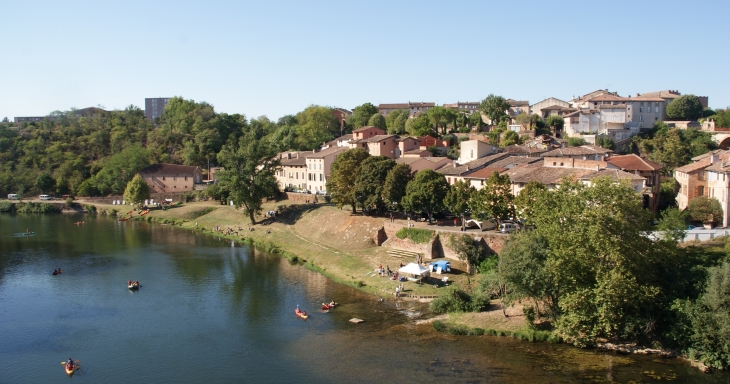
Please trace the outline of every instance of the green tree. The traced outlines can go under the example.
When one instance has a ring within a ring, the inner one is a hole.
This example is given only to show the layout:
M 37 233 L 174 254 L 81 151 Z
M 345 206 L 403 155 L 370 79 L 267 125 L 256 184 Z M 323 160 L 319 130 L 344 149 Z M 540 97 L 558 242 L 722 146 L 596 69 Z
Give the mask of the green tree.
M 529 129 L 531 125 L 532 120 L 530 115 L 526 113 L 522 112 L 522 113 L 517 114 L 514 119 L 515 119 L 516 123 L 521 125 L 523 129 Z
M 331 173 L 326 184 L 327 190 L 330 195 L 333 202 L 340 208 L 346 205 L 350 205 L 354 214 L 356 211 L 356 204 L 355 193 L 356 183 L 363 162 L 370 156 L 368 152 L 360 148 L 354 148 L 344 152 L 335 159 L 331 166 Z
M 661 213 L 661 217 L 657 226 L 657 229 L 661 232 L 664 239 L 668 239 L 677 242 L 681 241 L 685 238 L 687 226 L 686 221 L 686 213 L 675 207 L 669 207 Z
M 387 174 L 382 190 L 382 199 L 389 209 L 398 210 L 402 210 L 402 200 L 406 193 L 407 184 L 413 179 L 413 174 L 409 165 L 405 164 L 396 164 Z
M 150 165 L 150 151 L 140 147 L 134 146 L 125 149 L 119 153 L 107 158 L 92 166 L 91 171 L 94 176 L 94 186 L 102 195 L 113 194 L 122 194 L 128 182 L 142 169 Z
M 475 241 L 471 236 L 464 234 L 460 235 L 451 236 L 450 246 L 458 256 L 460 260 L 466 264 L 467 274 L 471 274 L 473 265 L 476 265 L 482 257 L 483 253 L 483 248 L 478 244 Z
M 382 197 L 383 188 L 389 171 L 395 167 L 395 161 L 385 156 L 372 156 L 365 159 L 362 163 L 359 174 L 356 179 L 354 192 L 355 200 L 360 207 L 365 211 L 373 209 L 380 211 L 386 210 L 387 206 Z
M 433 134 L 432 127 L 430 123 L 430 120 L 426 114 L 420 114 L 419 116 L 407 120 L 405 126 L 406 131 L 412 136 L 416 137 L 420 137 Z
M 389 134 L 401 134 L 406 133 L 406 123 L 408 119 L 409 115 L 408 110 L 401 109 L 392 111 L 385 117 L 386 122 L 387 130 Z
M 49 173 L 43 171 L 37 178 L 34 185 L 41 193 L 51 192 L 56 185 L 56 181 L 51 177 Z
M 142 204 L 145 200 L 150 198 L 150 190 L 148 185 L 141 176 L 137 173 L 127 184 L 123 196 L 124 200 L 128 202 L 133 204 L 138 205 Z
M 353 114 L 348 118 L 348 123 L 352 125 L 354 129 L 358 129 L 362 127 L 367 125 L 369 120 L 374 114 L 378 113 L 378 109 L 373 104 L 369 103 L 365 103 L 359 106 L 358 106 L 353 109 Z
M 484 187 L 473 194 L 469 204 L 472 216 L 482 221 L 492 219 L 500 222 L 507 218 L 514 217 L 514 198 L 511 192 L 511 183 L 508 175 L 501 175 L 495 171 L 486 181 Z
M 470 125 L 475 127 L 477 131 L 480 131 L 481 129 L 484 124 L 483 122 L 481 113 L 478 111 L 474 111 L 476 112 L 471 113 L 468 118 L 468 121 Z
M 551 115 L 546 118 L 545 124 L 553 130 L 553 132 L 558 132 L 562 130 L 564 124 L 564 120 L 563 117 L 555 115 Z
M 373 126 L 381 129 L 385 131 L 387 131 L 387 124 L 385 119 L 380 113 L 376 113 L 371 116 L 371 117 L 368 122 L 368 126 Z
M 505 148 L 511 145 L 517 144 L 521 144 L 520 143 L 521 140 L 519 136 L 516 132 L 511 130 L 507 130 L 502 136 L 500 141 L 499 144 L 500 147 Z
M 402 204 L 405 210 L 418 213 L 425 211 L 429 216 L 429 223 L 433 223 L 433 214 L 438 211 L 444 208 L 444 199 L 449 189 L 449 185 L 446 180 L 445 176 L 429 169 L 426 169 L 421 171 L 417 172 L 413 180 L 409 182 L 406 188 L 406 194 L 402 200 Z
M 469 213 L 469 203 L 473 194 L 476 192 L 476 189 L 467 182 L 460 180 L 450 186 L 448 191 L 444 199 L 444 204 L 452 213 L 460 216 L 461 220 L 462 230 L 465 226 L 465 215 Z
M 614 150 L 615 148 L 615 142 L 610 137 L 602 136 L 597 136 L 596 139 L 596 145 L 606 149 Z
M 323 143 L 332 139 L 335 134 L 339 133 L 340 125 L 338 120 L 332 113 L 331 108 L 313 105 L 296 115 L 296 118 L 300 125 L 297 128 L 297 140 L 299 148 L 305 150 L 311 150 L 319 148 Z
M 567 140 L 567 144 L 572 147 L 575 146 L 579 146 L 586 145 L 586 143 L 584 139 L 580 137 L 568 137 Z
M 699 221 L 705 224 L 715 224 L 722 222 L 723 214 L 722 206 L 718 200 L 714 198 L 710 198 L 706 196 L 699 196 L 689 201 L 687 208 L 687 213 L 690 219 L 694 221 Z
M 248 215 L 252 224 L 256 223 L 255 217 L 262 212 L 262 199 L 275 196 L 279 193 L 278 183 L 275 177 L 275 172 L 280 168 L 280 161 L 277 155 L 276 147 L 265 134 L 260 126 L 251 126 L 244 131 L 241 137 L 226 144 L 221 150 L 218 157 L 225 170 L 218 172 L 219 184 L 237 208 L 242 207 L 244 214 Z
M 532 207 L 540 197 L 547 189 L 544 184 L 534 180 L 531 180 L 519 193 L 514 199 L 515 210 L 518 217 L 531 224 L 531 219 L 533 215 Z
M 548 267 L 549 245 L 546 239 L 537 231 L 522 231 L 510 235 L 499 256 L 499 263 L 498 267 L 499 273 L 509 288 L 508 293 L 504 299 L 506 305 L 519 300 L 532 300 L 539 317 L 541 313 L 540 304 L 545 303 L 544 311 L 552 317 L 560 311 L 557 306 L 560 290 Z
M 698 120 L 702 115 L 703 108 L 698 97 L 690 94 L 678 97 L 668 104 L 665 111 L 669 120 Z
M 427 111 L 427 115 L 431 123 L 435 128 L 436 132 L 439 132 L 439 127 L 442 128 L 441 131 L 444 135 L 446 132 L 446 127 L 448 123 L 455 123 L 456 116 L 455 112 L 450 109 L 440 106 L 436 106 L 431 108 Z
M 510 104 L 501 96 L 495 96 L 494 94 L 490 94 L 480 103 L 479 110 L 490 119 L 492 125 L 495 125 L 510 118 L 506 111 L 510 109 Z
M 690 306 L 691 334 L 691 355 L 698 358 L 707 366 L 718 369 L 730 369 L 730 262 L 726 261 L 719 266 L 710 268 L 705 290 L 695 303 Z

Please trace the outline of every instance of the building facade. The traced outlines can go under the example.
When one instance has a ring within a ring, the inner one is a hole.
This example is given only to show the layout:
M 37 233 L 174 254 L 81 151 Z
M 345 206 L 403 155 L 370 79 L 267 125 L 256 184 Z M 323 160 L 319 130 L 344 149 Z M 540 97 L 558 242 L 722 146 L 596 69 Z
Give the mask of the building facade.
M 145 98 L 145 117 L 150 120 L 154 121 L 154 119 L 161 117 L 163 113 L 166 106 L 171 98 Z
M 196 166 L 190 166 L 160 163 L 162 164 L 155 164 L 143 169 L 139 173 L 140 175 L 150 188 L 150 192 L 155 193 L 163 193 L 188 192 L 193 190 L 193 185 L 202 183 L 202 172 L 200 168 Z

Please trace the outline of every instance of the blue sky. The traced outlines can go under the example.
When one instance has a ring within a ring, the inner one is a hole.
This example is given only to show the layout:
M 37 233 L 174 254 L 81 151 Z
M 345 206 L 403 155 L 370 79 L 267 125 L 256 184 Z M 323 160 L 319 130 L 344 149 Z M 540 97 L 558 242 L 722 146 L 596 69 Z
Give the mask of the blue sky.
M 550 96 L 565 99 L 601 88 L 625 95 L 668 89 L 709 97 L 710 108 L 730 107 L 728 49 L 730 45 L 730 1 L 483 1 L 306 1 L 125 1 L 110 6 L 98 1 L 0 1 L 3 16 L 0 31 L 0 46 L 4 54 L 0 64 L 0 117 L 47 115 L 50 111 L 101 105 L 109 109 L 121 109 L 131 104 L 144 108 L 144 97 L 180 96 L 213 104 L 218 112 L 242 113 L 250 117 L 266 115 L 273 119 L 298 112 L 312 104 L 352 108 L 365 102 L 382 103 L 430 100 L 439 104 L 461 101 L 479 101 L 491 93 L 534 103 Z

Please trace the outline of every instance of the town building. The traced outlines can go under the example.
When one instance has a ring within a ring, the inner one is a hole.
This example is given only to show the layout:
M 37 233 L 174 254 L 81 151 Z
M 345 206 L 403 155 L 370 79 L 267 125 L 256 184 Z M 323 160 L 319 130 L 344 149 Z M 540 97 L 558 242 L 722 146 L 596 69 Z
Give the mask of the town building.
M 420 151 L 419 140 L 414 137 L 409 136 L 405 137 L 400 137 L 396 138 L 396 147 L 395 158 L 397 159 L 403 156 L 407 153 L 414 151 Z
M 509 155 L 504 153 L 496 153 L 498 154 L 489 155 L 460 165 L 458 162 L 454 161 L 436 170 L 436 172 L 444 175 L 450 185 L 462 180 L 471 173 L 488 166 L 502 159 L 509 157 Z
M 536 114 L 544 119 L 551 115 L 557 115 L 562 116 L 565 111 L 572 111 L 574 110 L 568 102 L 552 97 L 550 97 L 534 104 L 529 106 L 529 110 L 527 113 L 531 114 Z
M 661 170 L 663 166 L 648 160 L 642 158 L 634 154 L 627 155 L 614 155 L 605 160 L 610 164 L 625 172 L 632 173 L 645 179 L 645 190 L 641 191 L 643 198 L 645 208 L 649 209 L 656 213 L 659 207 L 659 199 L 661 183 Z
M 435 103 L 431 102 L 408 102 L 406 103 L 380 104 L 379 103 L 378 110 L 381 115 L 386 116 L 391 112 L 397 110 L 405 110 L 409 112 L 409 117 L 413 117 L 421 113 L 427 112 L 427 111 L 435 106 Z
M 442 105 L 446 108 L 454 109 L 458 112 L 463 112 L 468 115 L 470 115 L 475 112 L 479 113 L 480 102 L 461 102 L 457 101 L 456 103 L 446 104 Z
M 279 159 L 281 167 L 275 174 L 279 186 L 282 191 L 304 190 L 308 190 L 307 177 L 307 167 L 306 156 L 314 153 L 311 151 L 288 151 L 279 154 Z
M 313 193 L 317 193 L 326 194 L 326 182 L 331 173 L 331 165 L 338 156 L 348 149 L 347 147 L 332 147 L 321 151 L 312 153 L 311 153 L 306 156 L 306 163 L 307 167 L 306 171 L 307 181 L 306 189 Z
M 194 190 L 194 184 L 198 184 L 202 183 L 202 172 L 200 168 L 196 166 L 189 166 L 173 164 L 160 163 L 149 166 L 139 171 L 140 175 L 150 188 L 150 192 L 155 193 L 164 193 L 187 192 Z
M 165 108 L 171 98 L 168 97 L 164 98 L 145 98 L 145 109 L 144 113 L 146 118 L 153 121 L 158 118 L 162 116 Z
M 458 161 L 461 165 L 469 162 L 498 152 L 499 150 L 493 145 L 480 140 L 473 139 L 475 140 L 465 140 L 460 142 L 460 156 Z
M 386 133 L 385 131 L 379 128 L 372 126 L 365 126 L 360 128 L 353 131 L 352 136 L 352 140 L 356 141 L 366 139 L 373 137 L 377 135 L 385 135 Z

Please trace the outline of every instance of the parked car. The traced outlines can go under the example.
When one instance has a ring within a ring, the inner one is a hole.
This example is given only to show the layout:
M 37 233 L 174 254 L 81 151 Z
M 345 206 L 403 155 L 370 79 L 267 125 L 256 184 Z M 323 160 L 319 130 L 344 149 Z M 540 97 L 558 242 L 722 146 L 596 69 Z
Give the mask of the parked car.
M 704 227 L 700 227 L 692 225 L 689 225 L 687 228 L 687 230 L 704 229 Z
M 520 228 L 518 224 L 510 222 L 505 222 L 501 224 L 500 223 L 499 230 L 501 233 L 507 233 L 518 230 Z
M 52 200 L 52 197 L 49 195 L 41 194 L 43 195 L 39 195 L 39 199 L 42 200 Z

